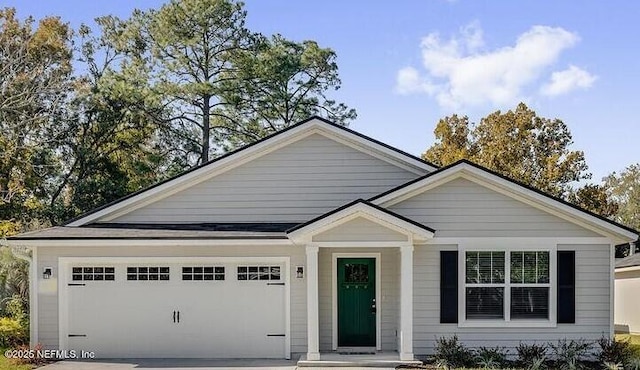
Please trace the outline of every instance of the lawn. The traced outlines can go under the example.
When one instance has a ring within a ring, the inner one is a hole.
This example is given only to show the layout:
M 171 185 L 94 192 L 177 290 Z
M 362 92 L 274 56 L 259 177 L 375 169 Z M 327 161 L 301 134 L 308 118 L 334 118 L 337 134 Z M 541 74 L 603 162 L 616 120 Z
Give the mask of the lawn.
M 0 370 L 29 370 L 33 369 L 33 365 L 23 365 L 17 364 L 14 360 L 8 359 L 2 355 L 1 354 L 0 361 Z
M 23 364 L 18 364 L 16 360 L 6 358 L 4 355 L 5 349 L 0 349 L 2 352 L 0 355 L 0 370 L 30 370 L 34 368 L 34 366 L 33 365 Z
M 636 346 L 640 346 L 640 335 L 628 334 L 615 334 L 615 339 L 619 341 L 629 341 L 629 343 Z

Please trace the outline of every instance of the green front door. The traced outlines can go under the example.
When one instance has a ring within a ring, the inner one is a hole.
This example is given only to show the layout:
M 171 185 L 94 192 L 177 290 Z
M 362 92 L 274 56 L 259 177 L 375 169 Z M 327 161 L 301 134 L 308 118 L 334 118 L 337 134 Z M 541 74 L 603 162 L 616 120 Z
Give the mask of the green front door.
M 376 347 L 376 309 L 375 258 L 340 258 L 337 260 L 338 286 L 338 347 Z

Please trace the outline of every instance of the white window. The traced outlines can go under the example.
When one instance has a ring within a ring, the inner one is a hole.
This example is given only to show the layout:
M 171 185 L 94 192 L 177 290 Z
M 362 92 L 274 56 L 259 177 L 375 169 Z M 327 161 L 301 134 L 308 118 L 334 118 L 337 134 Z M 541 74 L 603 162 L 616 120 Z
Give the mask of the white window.
M 549 275 L 550 263 L 548 251 L 522 251 L 522 252 L 510 252 L 510 266 L 511 298 L 510 317 L 512 320 L 519 319 L 549 319 L 549 290 L 550 292 Z
M 550 320 L 550 274 L 551 264 L 549 251 L 465 251 L 465 257 L 464 316 L 466 320 L 490 320 L 513 321 L 530 319 L 535 320 Z
M 466 314 L 466 319 L 504 319 L 504 313 L 505 271 L 505 252 L 467 252 L 465 273 Z

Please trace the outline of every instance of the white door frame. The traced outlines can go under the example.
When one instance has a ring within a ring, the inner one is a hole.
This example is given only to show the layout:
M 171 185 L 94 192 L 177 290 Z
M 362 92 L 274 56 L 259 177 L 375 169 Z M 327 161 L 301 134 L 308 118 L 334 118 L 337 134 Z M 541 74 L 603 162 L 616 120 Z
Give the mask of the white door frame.
M 117 264 L 128 263 L 169 263 L 173 264 L 178 263 L 201 263 L 205 262 L 216 263 L 232 263 L 241 262 L 256 263 L 263 262 L 284 264 L 285 294 L 285 347 L 283 355 L 286 359 L 291 359 L 291 353 L 290 284 L 291 273 L 290 270 L 290 257 L 58 257 L 58 316 L 59 350 L 68 350 L 68 324 L 69 308 L 68 295 L 69 271 L 71 263 L 94 263 L 98 264 L 111 263 Z
M 382 311 L 381 292 L 381 253 L 332 253 L 332 338 L 332 348 L 334 351 L 338 349 L 338 325 L 337 318 L 338 314 L 337 291 L 337 262 L 338 258 L 374 258 L 376 269 L 375 267 L 376 278 L 375 282 L 376 286 L 376 290 L 375 294 L 376 298 L 376 350 L 381 351 L 381 316 Z

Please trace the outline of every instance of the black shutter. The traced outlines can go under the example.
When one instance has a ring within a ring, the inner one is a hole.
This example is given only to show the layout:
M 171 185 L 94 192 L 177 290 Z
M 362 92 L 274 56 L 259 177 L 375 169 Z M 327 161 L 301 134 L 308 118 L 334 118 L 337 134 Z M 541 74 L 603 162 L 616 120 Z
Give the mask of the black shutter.
M 557 297 L 557 323 L 575 323 L 575 251 L 557 251 L 557 266 L 558 270 L 557 277 L 558 282 Z
M 440 251 L 440 323 L 458 323 L 458 251 Z

